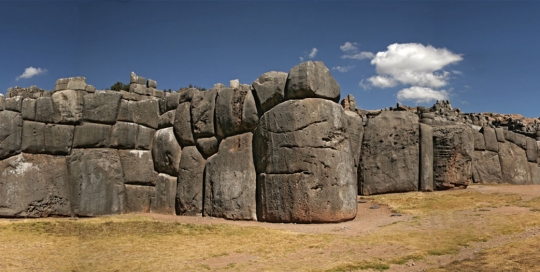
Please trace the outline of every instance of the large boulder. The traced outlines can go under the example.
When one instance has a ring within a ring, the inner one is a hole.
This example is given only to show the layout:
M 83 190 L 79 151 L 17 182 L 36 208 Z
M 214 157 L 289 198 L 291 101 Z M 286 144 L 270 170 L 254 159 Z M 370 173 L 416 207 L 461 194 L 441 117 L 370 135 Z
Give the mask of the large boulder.
M 109 147 L 111 134 L 112 126 L 110 125 L 91 123 L 82 123 L 81 125 L 75 126 L 73 145 L 74 148 L 88 148 L 105 147 Z
M 218 90 L 216 89 L 209 89 L 211 90 L 196 93 L 192 98 L 191 107 L 191 116 L 193 131 L 193 133 L 196 138 L 205 137 L 210 137 L 215 135 L 215 131 L 214 129 L 215 125 L 214 114 L 216 98 Z
M 113 124 L 116 122 L 118 115 L 120 103 L 122 96 L 119 92 L 99 92 L 98 93 L 90 94 L 84 96 L 84 104 L 83 119 L 90 122 L 93 122 L 109 124 Z
M 201 138 L 197 139 L 196 144 L 197 147 L 203 155 L 207 158 L 213 155 L 218 152 L 219 144 L 219 140 L 215 137 L 211 137 L 207 138 Z
M 240 134 L 246 132 L 250 132 L 257 126 L 258 120 L 258 114 L 254 98 L 249 88 L 227 88 L 219 90 L 216 100 L 215 114 L 217 126 L 217 135 L 223 138 L 233 135 Z
M 71 216 L 71 211 L 68 172 L 66 165 L 66 158 L 61 156 L 24 154 L 20 154 L 0 162 L 0 217 L 36 217 L 59 216 Z
M 176 189 L 176 210 L 179 215 L 201 215 L 203 207 L 203 194 L 204 172 L 206 161 L 195 146 L 188 146 L 183 149 L 178 172 L 178 181 Z
M 134 149 L 136 144 L 139 126 L 134 123 L 122 122 L 118 121 L 112 128 L 110 146 L 115 148 L 122 149 Z
M 16 154 L 20 153 L 21 147 L 22 135 L 23 119 L 21 113 L 10 111 L 0 111 L 0 160 Z
M 495 130 L 493 128 L 487 127 L 483 127 L 481 132 L 483 133 L 485 144 L 485 149 L 489 151 L 498 152 L 498 142 Z
M 151 186 L 129 185 L 125 185 L 125 194 L 124 213 L 146 213 L 150 212 L 151 207 L 151 203 L 155 194 L 155 188 Z
M 22 109 L 21 113 L 24 120 L 28 120 L 35 121 L 36 113 L 36 100 L 31 98 L 25 98 L 23 101 L 22 105 Z
M 151 212 L 154 213 L 174 215 L 175 213 L 175 202 L 177 183 L 177 178 L 166 174 L 160 173 L 157 178 L 155 189 L 154 188 L 155 193 L 152 199 L 151 208 Z
M 65 90 L 63 91 L 56 92 L 52 95 L 53 109 L 53 119 L 55 123 L 68 124 L 75 124 L 79 123 L 82 118 L 83 112 L 83 102 L 84 92 L 80 91 L 70 90 Z
M 467 126 L 454 125 L 448 126 L 435 127 L 433 133 L 433 147 L 434 169 L 434 181 L 435 189 L 442 190 L 457 187 L 465 188 L 470 184 L 472 177 L 472 154 L 474 150 L 474 137 Z
M 70 180 L 71 196 L 71 202 L 73 211 L 76 215 L 85 216 L 93 216 L 123 213 L 124 205 L 124 196 L 125 190 L 122 166 L 117 150 L 111 149 L 74 149 L 71 155 L 67 158 L 67 162 Z
M 300 64 L 292 68 L 289 72 L 285 89 L 285 99 L 319 98 L 331 100 L 338 103 L 340 98 L 340 87 L 330 73 L 329 69 L 325 66 L 323 62 L 315 62 L 309 61 Z
M 154 129 L 158 129 L 159 117 L 159 103 L 157 99 L 146 99 L 148 100 L 137 101 L 133 106 L 133 120 L 135 123 L 143 125 Z
M 526 152 L 527 160 L 530 162 L 534 162 L 536 163 L 538 159 L 538 149 L 536 140 L 532 138 L 528 137 L 526 137 Z
M 302 100 L 292 100 L 281 103 L 264 114 L 261 118 L 255 133 L 253 146 L 258 175 L 257 182 L 258 219 L 262 221 L 307 223 L 316 222 L 337 222 L 354 219 L 357 207 L 356 200 L 357 184 L 347 131 L 347 120 L 341 106 L 328 100 L 310 98 Z
M 499 143 L 499 151 L 498 153 L 500 161 L 502 176 L 502 181 L 506 183 L 514 184 L 519 185 L 532 183 L 528 164 L 527 160 L 526 151 L 517 145 L 507 141 L 508 142 L 503 143 Z
M 414 113 L 403 111 L 383 111 L 379 115 L 369 119 L 365 127 L 361 160 L 359 170 L 359 190 L 360 194 L 365 195 L 398 192 L 418 191 L 419 179 L 419 127 L 418 116 Z
M 152 148 L 152 152 L 154 163 L 154 168 L 157 172 L 164 173 L 168 174 L 172 176 L 177 176 L 182 151 L 180 146 L 177 141 L 174 135 L 173 128 L 169 127 L 164 129 L 158 130 L 155 135 Z
M 136 149 L 151 150 L 152 148 L 153 141 L 156 130 L 147 127 L 142 125 L 138 126 L 137 138 L 135 146 Z
M 174 132 L 179 142 L 183 146 L 191 146 L 195 144 L 192 129 L 191 123 L 190 104 L 188 101 L 183 103 L 179 104 L 175 112 L 174 121 Z
M 35 120 L 39 122 L 48 123 L 53 123 L 54 121 L 54 111 L 53 102 L 51 97 L 41 97 L 36 99 L 36 116 Z
M 260 113 L 261 115 L 275 106 L 284 101 L 285 93 L 285 87 L 288 75 L 286 72 L 280 72 L 272 71 L 263 74 L 257 79 L 252 84 L 254 91 L 254 95 L 261 112 Z
M 124 174 L 124 179 L 126 184 L 143 185 L 148 185 L 155 186 L 158 173 L 154 171 L 152 156 L 151 151 L 137 150 L 120 150 L 118 151 L 120 159 Z
M 29 121 L 24 121 L 23 126 L 23 134 L 21 148 L 22 151 L 28 153 L 40 153 L 60 155 L 65 155 L 70 154 L 73 140 L 74 126 L 69 125 L 47 124 Z
M 252 133 L 246 133 L 225 138 L 220 144 L 218 153 L 207 160 L 205 173 L 204 214 L 210 216 L 238 220 L 257 220 L 256 207 L 256 174 L 253 162 L 252 141 Z
M 474 151 L 472 155 L 472 178 L 475 183 L 480 183 L 495 184 L 503 182 L 500 162 L 498 153 L 489 151 Z

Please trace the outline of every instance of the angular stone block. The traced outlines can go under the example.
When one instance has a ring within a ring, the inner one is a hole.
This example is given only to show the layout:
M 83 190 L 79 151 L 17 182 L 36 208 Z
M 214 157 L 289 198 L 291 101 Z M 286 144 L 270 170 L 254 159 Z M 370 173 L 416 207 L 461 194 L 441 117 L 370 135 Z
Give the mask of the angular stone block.
M 164 99 L 163 98 L 164 103 L 163 108 L 164 112 L 172 110 L 175 110 L 179 104 L 180 93 L 174 92 L 170 93 L 166 93 L 166 95 Z
M 191 123 L 190 105 L 189 101 L 179 104 L 175 112 L 174 123 L 174 132 L 179 142 L 183 146 L 190 146 L 195 144 Z
M 127 185 L 125 185 L 125 204 L 124 213 L 146 213 L 150 212 L 151 205 L 152 199 L 155 193 L 155 188 L 151 186 Z
M 160 115 L 159 120 L 158 127 L 159 129 L 168 127 L 172 127 L 174 124 L 175 116 L 175 112 L 177 111 L 171 111 L 173 110 L 163 113 L 165 114 Z M 188 109 L 189 111 L 189 108 Z
M 513 133 L 515 134 L 515 144 L 519 146 L 521 148 L 525 150 L 527 149 L 527 142 L 526 138 L 528 138 L 528 137 L 522 134 L 517 133 Z
M 122 149 L 135 149 L 137 139 L 138 131 L 139 126 L 134 123 L 121 122 L 119 121 L 112 127 L 111 138 L 110 146 L 115 148 Z
M 150 95 L 149 88 L 147 88 L 145 84 L 137 84 L 133 83 L 129 85 L 129 90 L 131 93 L 135 93 L 141 95 Z
M 138 149 L 147 150 L 151 150 L 154 137 L 156 130 L 140 125 L 139 124 L 138 129 L 137 138 L 135 148 Z
M 119 110 L 117 118 L 118 121 L 133 122 L 134 120 L 134 105 L 136 102 L 125 100 L 122 99 L 120 103 Z
M 133 121 L 138 124 L 144 125 L 151 128 L 157 129 L 159 120 L 159 103 L 157 99 L 149 99 L 147 100 L 139 101 L 134 104 L 133 111 Z
M 292 99 L 317 98 L 327 99 L 338 103 L 340 98 L 340 87 L 339 85 L 332 76 L 328 68 L 323 63 L 318 61 L 316 62 L 309 61 L 300 64 L 294 67 L 289 71 L 285 89 L 285 99 L 287 100 Z
M 113 214 L 121 214 L 124 210 L 124 198 L 125 188 L 122 168 L 118 151 L 113 149 L 74 149 L 71 155 L 67 158 L 67 162 L 70 179 L 71 199 L 72 208 L 75 214 L 81 216 L 95 216 Z
M 15 112 L 19 112 L 19 114 L 22 110 L 22 106 L 23 98 L 22 96 L 16 96 L 14 97 L 6 98 L 4 104 L 4 110 L 14 111 Z
M 23 133 L 21 149 L 23 152 L 30 153 L 38 153 L 58 155 L 65 155 L 70 154 L 73 140 L 74 128 L 75 127 L 68 125 L 47 124 L 30 121 L 23 121 Z
M 217 127 L 217 135 L 224 138 L 229 136 L 252 131 L 258 124 L 258 114 L 254 98 L 250 89 L 235 89 L 227 88 L 219 90 L 216 98 L 215 115 Z
M 26 98 L 23 100 L 22 107 L 22 116 L 24 120 L 29 120 L 34 121 L 36 116 L 36 99 Z
M 179 215 L 201 215 L 203 207 L 203 194 L 204 172 L 206 161 L 195 146 L 187 146 L 182 151 L 178 174 L 178 181 L 176 191 L 176 210 Z
M 468 127 L 458 125 L 453 126 L 435 127 L 433 130 L 433 145 L 434 175 L 434 181 L 435 189 L 442 190 L 457 187 L 465 188 L 470 184 L 472 177 L 472 154 L 474 151 L 474 138 Z
M 158 175 L 156 184 L 155 189 L 155 193 L 152 200 L 151 207 L 151 213 L 166 214 L 172 215 L 176 214 L 175 209 L 175 202 L 177 183 L 177 178 L 166 174 L 162 173 Z
M 510 141 L 512 143 L 516 143 L 515 134 L 514 132 L 506 130 L 503 131 L 504 135 L 506 141 Z
M 69 81 L 69 78 L 61 78 L 56 81 L 54 91 L 60 91 L 65 90 L 67 89 L 67 85 Z
M 504 130 L 501 128 L 495 128 L 496 137 L 498 142 L 505 142 Z
M 0 217 L 31 217 L 68 216 L 72 215 L 70 201 L 70 197 L 68 173 L 66 165 L 66 158 L 61 156 L 24 154 L 20 154 L 0 162 Z
M 178 169 L 180 161 L 182 151 L 180 146 L 177 141 L 174 135 L 173 128 L 166 128 L 156 131 L 154 139 L 152 149 L 152 153 L 154 161 L 154 168 L 157 172 L 164 173 L 174 176 L 178 176 Z
M 418 191 L 419 187 L 419 160 L 409 158 L 419 158 L 419 129 L 418 116 L 414 113 L 402 111 L 385 111 L 378 115 L 368 120 L 365 128 L 361 160 L 359 170 L 359 192 L 363 195 L 398 192 Z
M 158 173 L 154 171 L 152 156 L 151 151 L 135 150 L 118 150 L 124 174 L 124 179 L 126 184 L 144 185 L 155 186 Z
M 0 111 L 0 160 L 16 154 L 20 153 L 21 147 L 22 133 L 23 119 L 21 114 L 13 111 Z
M 147 81 L 147 87 L 150 88 L 157 88 L 157 82 L 155 80 L 149 79 Z
M 482 133 L 475 131 L 470 132 L 473 134 L 474 140 L 474 149 L 476 150 L 483 151 L 486 149 L 485 146 L 485 142 L 484 137 Z
M 96 92 L 96 88 L 92 85 L 87 85 L 85 89 L 86 92 L 89 93 L 94 93 Z
M 191 104 L 191 116 L 193 132 L 195 138 L 211 137 L 215 135 L 214 129 L 215 125 L 214 114 L 217 91 L 216 89 L 212 89 L 207 91 L 202 92 L 198 92 L 193 98 Z
M 67 84 L 66 89 L 71 90 L 76 90 L 85 91 L 87 86 L 85 77 L 70 77 Z
M 538 149 L 537 144 L 535 139 L 528 137 L 526 137 L 526 156 L 528 161 L 531 162 L 535 162 L 536 164 L 538 157 Z
M 254 81 L 252 85 L 254 89 L 254 95 L 261 111 L 260 113 L 261 115 L 275 106 L 284 101 L 285 93 L 285 87 L 288 75 L 286 72 L 280 72 L 273 71 L 262 74 L 257 80 Z
M 51 97 L 41 97 L 36 99 L 36 119 L 34 119 L 38 122 L 49 123 L 53 123 L 54 121 L 54 113 L 53 102 Z
M 253 164 L 252 139 L 252 133 L 246 133 L 240 135 L 232 136 L 222 141 L 218 153 L 208 159 L 205 172 L 205 183 L 204 214 L 210 216 L 238 220 L 257 220 L 256 207 L 256 175 L 255 168 Z
M 186 102 L 191 102 L 193 97 L 199 92 L 199 90 L 195 88 L 187 88 L 189 89 L 182 90 L 178 92 L 179 99 L 178 102 L 180 104 Z
M 472 158 L 472 172 L 473 182 L 477 183 L 498 184 L 503 182 L 502 177 L 501 167 L 498 154 L 499 153 L 487 151 L 474 151 Z
M 348 138 L 350 142 L 351 152 L 351 157 L 354 163 L 354 168 L 358 167 L 360 159 L 362 144 L 363 139 L 364 129 L 362 122 L 362 118 L 357 114 L 353 112 L 349 111 L 345 111 L 344 116 L 347 121 L 347 130 Z M 358 171 L 354 170 L 355 174 Z
M 84 96 L 84 103 L 83 118 L 85 121 L 98 123 L 113 124 L 116 122 L 118 115 L 120 103 L 122 96 L 119 92 L 99 92 L 98 93 L 90 94 Z
M 75 127 L 73 145 L 74 148 L 90 148 L 109 147 L 112 128 L 111 125 L 100 124 L 90 123 L 83 123 Z
M 82 117 L 83 107 L 83 96 L 84 96 L 83 92 L 72 90 L 65 90 L 63 91 L 56 92 L 52 95 L 53 109 L 53 119 L 55 123 L 66 124 L 78 124 Z
M 498 153 L 500 161 L 502 176 L 502 181 L 506 183 L 515 184 L 517 185 L 530 184 L 532 183 L 525 150 L 515 144 L 508 142 L 503 143 L 499 143 L 499 151 Z
M 483 136 L 484 134 L 484 138 L 486 149 L 486 150 L 496 152 L 498 152 L 498 143 L 496 135 L 494 129 L 489 127 L 483 127 L 482 130 Z
M 426 192 L 426 191 L 430 192 L 434 190 L 433 175 L 433 129 L 431 126 L 423 124 L 419 124 L 420 131 L 420 144 L 419 148 L 420 154 L 420 160 L 419 164 L 420 168 L 419 173 L 420 180 L 419 185 L 419 190 Z
M 207 158 L 213 155 L 218 152 L 219 144 L 219 140 L 215 137 L 211 137 L 207 138 L 201 138 L 197 139 L 196 144 L 197 147 L 206 158 Z
M 146 83 L 146 79 L 144 77 L 138 76 L 133 72 L 131 72 L 130 77 L 130 84 L 144 84 Z

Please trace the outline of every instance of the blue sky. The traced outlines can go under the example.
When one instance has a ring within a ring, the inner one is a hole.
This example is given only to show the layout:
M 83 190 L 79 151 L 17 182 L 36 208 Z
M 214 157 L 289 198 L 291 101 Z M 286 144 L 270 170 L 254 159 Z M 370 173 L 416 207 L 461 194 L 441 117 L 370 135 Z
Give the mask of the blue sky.
M 342 98 L 349 93 L 355 95 L 359 108 L 376 109 L 393 106 L 399 101 L 406 105 L 432 105 L 435 98 L 444 97 L 466 112 L 519 113 L 529 117 L 540 117 L 540 1 L 240 1 L 188 1 L 1 1 L 0 9 L 0 92 L 4 94 L 9 86 L 35 86 L 52 90 L 57 78 L 84 75 L 89 83 L 100 89 L 108 88 L 117 81 L 128 82 L 130 71 L 158 81 L 158 89 L 175 89 L 192 84 L 208 88 L 219 82 L 227 84 L 233 78 L 250 85 L 261 73 L 273 70 L 286 71 L 304 60 L 323 61 L 341 86 Z

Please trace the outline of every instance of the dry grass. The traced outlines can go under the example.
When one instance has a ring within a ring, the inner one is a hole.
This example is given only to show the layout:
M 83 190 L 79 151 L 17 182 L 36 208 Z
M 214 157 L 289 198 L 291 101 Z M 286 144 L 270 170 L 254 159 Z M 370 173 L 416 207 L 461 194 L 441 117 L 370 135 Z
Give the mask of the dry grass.
M 455 255 L 461 250 L 503 235 L 519 233 L 540 225 L 540 213 L 532 210 L 540 207 L 540 197 L 524 202 L 518 194 L 486 194 L 464 190 L 438 193 L 412 193 L 385 195 L 369 197 L 380 203 L 388 205 L 397 212 L 416 215 L 412 220 L 391 224 L 369 233 L 360 235 L 320 234 L 308 234 L 258 227 L 245 227 L 226 224 L 198 225 L 173 222 L 154 221 L 146 217 L 122 216 L 77 220 L 59 219 L 21 220 L 16 221 L 0 220 L 0 271 L 42 270 L 51 271 L 190 271 L 213 270 L 244 271 L 331 271 L 384 270 L 412 261 L 422 261 L 434 256 Z M 540 240 L 535 237 L 526 241 L 484 251 L 476 259 L 453 263 L 440 271 L 491 271 L 495 267 L 520 267 L 527 270 L 529 266 L 539 261 L 534 247 Z M 498 214 L 489 212 L 503 207 L 522 207 L 527 213 L 509 214 Z M 500 262 L 499 266 L 491 266 L 492 262 Z M 501 253 L 510 257 L 500 258 Z

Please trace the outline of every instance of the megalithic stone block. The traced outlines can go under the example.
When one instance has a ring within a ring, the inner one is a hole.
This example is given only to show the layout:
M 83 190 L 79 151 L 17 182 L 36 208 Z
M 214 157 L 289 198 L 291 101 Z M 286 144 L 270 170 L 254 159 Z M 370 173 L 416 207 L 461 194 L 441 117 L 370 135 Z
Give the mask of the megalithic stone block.
M 83 118 L 85 121 L 98 123 L 113 124 L 116 122 L 118 115 L 120 105 L 120 101 L 122 97 L 121 93 L 115 92 L 97 92 L 99 93 L 89 94 L 84 97 L 84 103 Z
M 22 107 L 22 116 L 24 120 L 27 120 L 34 121 L 36 116 L 36 99 L 26 98 L 23 100 Z
M 319 98 L 331 100 L 338 103 L 340 98 L 340 87 L 339 85 L 332 76 L 328 68 L 322 62 L 316 61 L 318 62 L 307 61 L 292 68 L 289 72 L 285 89 L 285 99 Z
M 153 143 L 152 152 L 154 163 L 154 168 L 157 172 L 161 173 L 165 173 L 173 176 L 177 176 L 182 152 L 181 148 L 174 135 L 173 128 L 167 128 L 156 131 Z
M 216 99 L 218 89 L 212 89 L 207 91 L 196 93 L 192 99 L 191 106 L 191 117 L 192 123 L 194 138 L 210 137 L 215 135 L 215 124 L 214 115 Z
M 433 191 L 434 187 L 433 180 L 433 129 L 431 126 L 424 124 L 419 124 L 420 132 L 420 147 L 419 145 L 420 153 L 420 163 L 419 161 L 420 169 L 419 175 L 420 179 L 419 186 L 419 190 L 428 192 Z
M 0 111 L 0 160 L 16 154 L 20 153 L 21 149 L 22 135 L 23 119 L 21 113 L 10 111 Z
M 188 146 L 183 149 L 179 167 L 177 188 L 176 189 L 176 210 L 179 215 L 202 215 L 203 208 L 204 172 L 206 161 L 195 146 Z
M 263 74 L 256 80 L 254 81 L 252 85 L 254 89 L 254 95 L 261 111 L 260 113 L 261 115 L 275 106 L 284 101 L 285 93 L 285 88 L 288 75 L 286 72 L 271 71 Z
M 34 119 L 38 122 L 49 123 L 53 123 L 54 121 L 54 113 L 53 102 L 51 97 L 41 97 L 36 99 L 36 119 Z
M 252 131 L 257 126 L 258 120 L 258 114 L 254 98 L 250 89 L 241 88 L 241 89 L 236 88 L 236 89 L 227 88 L 219 90 L 216 99 L 215 115 L 217 127 L 217 135 L 224 138 L 228 136 L 239 134 Z
M 486 150 L 496 152 L 498 152 L 498 142 L 495 131 L 493 128 L 487 127 L 483 127 L 482 130 L 482 134 L 483 132 L 485 142 Z
M 154 189 L 155 193 L 152 199 L 151 208 L 151 213 L 167 214 L 172 215 L 176 214 L 175 209 L 175 202 L 177 182 L 177 178 L 166 174 L 162 173 L 158 175 L 156 185 Z
M 64 124 L 77 124 L 81 121 L 82 117 L 83 109 L 83 98 L 84 94 L 80 91 L 70 90 L 65 90 L 63 91 L 56 92 L 52 95 L 53 109 L 53 118 L 55 123 Z
M 498 153 L 500 161 L 503 182 L 513 184 L 519 185 L 528 184 L 532 184 L 531 177 L 527 161 L 526 151 L 517 145 L 509 142 L 499 143 L 499 151 Z
M 503 182 L 502 177 L 501 166 L 499 157 L 498 153 L 489 151 L 474 151 L 473 153 L 472 168 L 473 180 L 475 183 L 496 184 Z
M 433 130 L 433 135 L 434 185 L 436 190 L 441 190 L 458 187 L 465 188 L 469 185 L 472 180 L 472 154 L 474 150 L 474 138 L 468 127 L 461 125 L 447 126 L 435 127 Z
M 150 212 L 151 206 L 151 202 L 153 202 L 153 198 L 155 194 L 155 187 L 151 186 L 129 185 L 125 185 L 125 202 L 124 213 L 146 213 Z
M 174 132 L 179 142 L 183 146 L 191 146 L 195 144 L 191 123 L 190 105 L 189 101 L 179 104 L 175 112 L 174 121 Z

